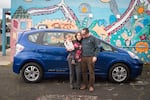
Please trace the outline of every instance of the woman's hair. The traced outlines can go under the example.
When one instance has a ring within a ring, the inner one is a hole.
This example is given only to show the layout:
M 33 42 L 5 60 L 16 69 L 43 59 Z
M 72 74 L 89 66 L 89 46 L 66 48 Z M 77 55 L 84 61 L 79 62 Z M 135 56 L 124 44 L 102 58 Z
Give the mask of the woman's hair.
M 81 36 L 81 32 L 79 30 L 77 33 L 76 31 L 75 38 L 76 40 L 77 38 L 77 34 L 80 34 Z

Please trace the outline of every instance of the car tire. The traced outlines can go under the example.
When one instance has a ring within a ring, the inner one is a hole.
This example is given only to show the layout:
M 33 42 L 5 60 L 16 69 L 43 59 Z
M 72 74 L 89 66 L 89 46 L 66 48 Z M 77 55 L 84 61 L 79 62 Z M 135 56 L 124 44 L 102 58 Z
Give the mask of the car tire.
M 120 83 L 125 82 L 129 79 L 130 72 L 129 68 L 124 64 L 122 63 L 118 63 L 116 64 L 115 64 L 110 68 L 109 73 L 109 80 L 112 82 Z
M 34 83 L 40 82 L 43 76 L 43 71 L 40 65 L 36 63 L 32 62 L 25 64 L 22 69 L 21 72 L 21 76 L 25 82 L 29 82 Z

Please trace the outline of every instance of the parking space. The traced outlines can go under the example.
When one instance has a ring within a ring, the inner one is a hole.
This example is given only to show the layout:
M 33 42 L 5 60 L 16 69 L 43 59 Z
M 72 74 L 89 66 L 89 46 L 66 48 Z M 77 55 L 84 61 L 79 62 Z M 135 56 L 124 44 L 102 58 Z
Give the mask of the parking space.
M 73 90 L 69 88 L 69 82 L 68 78 L 64 77 L 56 77 L 45 79 L 42 82 L 38 83 L 24 83 L 24 81 L 20 80 L 20 77 L 12 72 L 12 70 L 11 66 L 7 67 L 0 67 L 0 81 L 1 79 L 0 86 L 0 99 L 3 100 L 51 100 L 149 100 L 150 96 L 149 94 L 150 92 L 150 69 L 149 65 L 148 65 L 144 67 L 142 75 L 135 80 L 131 80 L 130 82 L 117 84 L 118 83 L 112 83 L 106 80 L 104 80 L 100 78 L 96 78 L 95 89 L 95 91 L 91 93 L 87 90 Z

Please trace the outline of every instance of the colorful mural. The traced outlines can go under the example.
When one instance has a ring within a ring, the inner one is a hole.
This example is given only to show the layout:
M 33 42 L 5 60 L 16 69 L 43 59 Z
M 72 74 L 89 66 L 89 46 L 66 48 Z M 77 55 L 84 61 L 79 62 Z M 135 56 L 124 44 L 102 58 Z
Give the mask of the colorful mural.
M 146 62 L 150 62 L 150 0 L 76 0 L 78 1 L 72 0 L 16 0 L 16 2 L 12 2 L 11 7 L 12 25 L 11 40 L 12 56 L 15 55 L 13 51 L 15 47 L 15 43 L 17 39 L 17 35 L 19 31 L 29 30 L 33 27 L 38 28 L 41 26 L 45 26 L 50 29 L 56 28 L 76 30 L 79 30 L 85 27 L 89 27 L 91 34 L 92 34 L 98 38 L 102 39 L 116 46 L 121 47 L 136 53 L 140 58 L 142 61 Z

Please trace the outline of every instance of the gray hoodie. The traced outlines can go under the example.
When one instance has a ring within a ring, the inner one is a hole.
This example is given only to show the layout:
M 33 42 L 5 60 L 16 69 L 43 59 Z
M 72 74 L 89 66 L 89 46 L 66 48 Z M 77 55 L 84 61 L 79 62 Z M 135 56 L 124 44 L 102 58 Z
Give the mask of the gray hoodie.
M 82 42 L 82 56 L 85 57 L 90 57 L 94 56 L 97 57 L 99 52 L 100 52 L 99 46 L 99 42 L 98 39 L 91 35 L 88 37 L 83 39 Z

